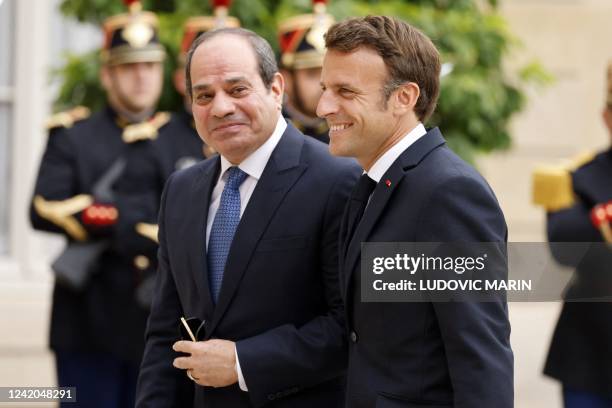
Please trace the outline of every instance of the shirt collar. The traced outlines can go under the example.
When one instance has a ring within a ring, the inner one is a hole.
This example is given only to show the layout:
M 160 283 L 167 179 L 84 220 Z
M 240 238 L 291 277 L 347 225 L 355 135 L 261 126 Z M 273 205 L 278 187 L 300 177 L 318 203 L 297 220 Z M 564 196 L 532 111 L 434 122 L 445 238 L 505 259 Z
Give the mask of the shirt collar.
M 266 142 L 260 146 L 257 150 L 252 153 L 237 166 L 249 176 L 259 180 L 270 157 L 280 140 L 287 127 L 287 123 L 283 117 L 279 114 L 279 118 L 273 132 Z M 233 165 L 225 157 L 221 155 L 221 168 L 220 177 L 223 177 L 227 169 Z
M 386 172 L 402 153 L 421 137 L 428 133 L 422 123 L 419 123 L 416 127 L 388 150 L 377 160 L 367 173 L 369 177 L 378 183 Z

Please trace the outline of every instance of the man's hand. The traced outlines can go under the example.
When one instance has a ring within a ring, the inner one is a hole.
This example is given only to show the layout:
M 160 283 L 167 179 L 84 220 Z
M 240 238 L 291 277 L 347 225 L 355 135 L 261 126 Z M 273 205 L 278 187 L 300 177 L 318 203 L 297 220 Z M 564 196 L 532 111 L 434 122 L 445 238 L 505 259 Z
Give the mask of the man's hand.
M 174 351 L 190 354 L 188 357 L 179 357 L 174 360 L 173 365 L 177 368 L 187 370 L 196 383 L 203 386 L 222 387 L 228 386 L 237 382 L 238 378 L 236 370 L 235 343 L 231 341 L 225 340 L 215 339 L 201 342 L 183 341 L 179 341 L 173 344 Z

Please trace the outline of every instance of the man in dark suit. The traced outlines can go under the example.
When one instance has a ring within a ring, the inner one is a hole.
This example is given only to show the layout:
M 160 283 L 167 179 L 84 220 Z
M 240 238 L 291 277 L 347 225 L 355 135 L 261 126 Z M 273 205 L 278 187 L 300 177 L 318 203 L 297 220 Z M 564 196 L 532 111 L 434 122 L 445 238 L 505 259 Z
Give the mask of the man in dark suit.
M 176 173 L 169 178 L 162 199 L 159 221 L 159 269 L 146 337 L 146 346 L 138 384 L 137 407 L 199 406 L 213 407 L 338 407 L 343 405 L 346 356 L 345 333 L 337 270 L 337 236 L 342 211 L 360 169 L 352 160 L 331 158 L 324 144 L 304 136 L 281 117 L 283 82 L 269 44 L 254 33 L 240 28 L 226 28 L 205 33 L 194 42 L 188 56 L 186 68 L 187 88 L 193 99 L 192 107 L 198 134 L 220 155 Z M 178 341 L 180 317 L 195 321 L 192 332 L 197 341 Z
M 326 35 L 327 52 L 322 69 L 322 94 L 317 113 L 330 124 L 330 150 L 334 155 L 355 157 L 365 171 L 351 198 L 341 226 L 340 271 L 350 340 L 347 388 L 347 407 L 462 407 L 513 407 L 513 357 L 509 342 L 510 327 L 505 299 L 483 303 L 467 300 L 460 302 L 366 303 L 361 301 L 360 272 L 361 242 L 505 242 L 507 231 L 503 215 L 492 191 L 479 174 L 448 149 L 438 128 L 426 131 L 422 124 L 434 110 L 439 91 L 440 62 L 437 50 L 428 38 L 410 25 L 390 17 L 371 16 L 345 21 L 332 26 Z

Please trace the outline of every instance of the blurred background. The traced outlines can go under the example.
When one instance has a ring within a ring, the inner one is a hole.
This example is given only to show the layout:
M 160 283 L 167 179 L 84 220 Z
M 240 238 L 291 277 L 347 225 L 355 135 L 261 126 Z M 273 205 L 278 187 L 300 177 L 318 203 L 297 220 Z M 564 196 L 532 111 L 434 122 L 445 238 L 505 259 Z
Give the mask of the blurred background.
M 497 194 L 509 224 L 509 241 L 545 241 L 545 212 L 531 203 L 531 174 L 536 165 L 573 157 L 584 151 L 605 149 L 610 139 L 601 117 L 607 93 L 606 70 L 612 54 L 612 2 L 608 0 L 426 0 L 364 1 L 330 0 L 328 10 L 339 19 L 352 15 L 377 14 L 396 15 L 424 30 L 440 48 L 445 65 L 439 109 L 428 125 L 439 125 L 453 149 L 478 167 Z M 125 10 L 120 0 L 112 0 L 0 0 L 0 386 L 50 386 L 55 384 L 54 362 L 47 346 L 52 275 L 49 266 L 63 246 L 63 239 L 31 230 L 27 215 L 37 169 L 46 141 L 45 119 L 52 113 L 81 104 L 95 109 L 105 101 L 97 82 L 98 52 L 103 40 L 100 25 L 104 18 Z M 515 366 L 516 407 L 561 407 L 560 387 L 541 373 L 555 323 L 561 307 L 560 303 L 512 303 L 510 309 Z M 185 0 L 163 1 L 143 1 L 144 9 L 159 12 L 161 40 L 169 50 L 166 85 L 159 109 L 176 110 L 182 102 L 174 92 L 169 79 L 180 42 L 182 23 L 188 15 L 211 14 L 207 1 Z M 276 29 L 279 20 L 310 9 L 310 0 L 235 0 L 229 13 L 240 18 L 243 25 L 267 37 L 277 50 Z

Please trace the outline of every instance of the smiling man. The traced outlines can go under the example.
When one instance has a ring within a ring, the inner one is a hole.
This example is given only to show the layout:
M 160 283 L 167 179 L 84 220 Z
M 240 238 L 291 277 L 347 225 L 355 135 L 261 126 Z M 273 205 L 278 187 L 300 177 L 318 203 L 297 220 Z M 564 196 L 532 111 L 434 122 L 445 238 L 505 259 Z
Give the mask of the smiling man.
M 229 27 L 204 33 L 192 45 L 186 64 L 187 89 L 193 99 L 192 109 L 199 136 L 220 155 L 172 175 L 166 185 L 159 218 L 159 266 L 156 289 L 146 336 L 146 349 L 139 379 L 137 407 L 199 406 L 213 407 L 343 407 L 346 354 L 342 306 L 337 276 L 337 238 L 341 213 L 360 170 L 352 160 L 331 157 L 325 145 L 302 134 L 280 116 L 284 82 L 269 44 L 251 31 Z M 194 342 L 187 335 L 179 342 L 179 326 L 183 316 L 193 323 Z
M 505 301 L 479 302 L 366 303 L 361 301 L 360 259 L 362 242 L 505 242 L 507 231 L 503 215 L 492 191 L 479 174 L 448 149 L 438 128 L 427 131 L 423 125 L 434 110 L 438 96 L 440 65 L 438 51 L 425 35 L 402 21 L 385 16 L 371 16 L 344 21 L 332 26 L 326 36 L 327 51 L 322 68 L 322 95 L 316 112 L 328 121 L 330 128 L 330 150 L 334 155 L 355 157 L 365 171 L 352 195 L 342 221 L 340 249 L 340 275 L 350 336 L 347 388 L 347 408 L 400 407 L 507 407 L 513 407 L 513 359 L 509 341 L 510 328 Z

